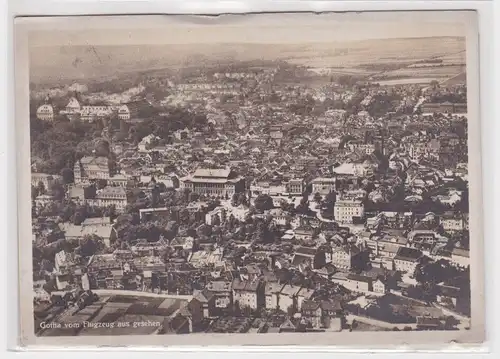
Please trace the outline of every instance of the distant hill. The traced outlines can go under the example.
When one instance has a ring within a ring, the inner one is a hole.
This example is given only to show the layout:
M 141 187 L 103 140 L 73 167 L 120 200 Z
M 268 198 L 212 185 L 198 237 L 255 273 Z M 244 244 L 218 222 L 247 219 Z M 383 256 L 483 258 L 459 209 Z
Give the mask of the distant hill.
M 387 39 L 344 42 L 298 44 L 220 44 L 176 45 L 96 46 L 35 47 L 30 49 L 30 80 L 35 83 L 80 80 L 108 77 L 125 72 L 134 72 L 166 68 L 174 69 L 189 66 L 205 66 L 218 63 L 225 64 L 236 61 L 263 60 L 274 60 L 281 59 L 294 64 L 317 67 L 354 66 L 371 61 L 377 63 L 388 61 L 418 60 L 451 54 L 465 50 L 465 39 L 460 37 L 435 37 L 427 38 Z

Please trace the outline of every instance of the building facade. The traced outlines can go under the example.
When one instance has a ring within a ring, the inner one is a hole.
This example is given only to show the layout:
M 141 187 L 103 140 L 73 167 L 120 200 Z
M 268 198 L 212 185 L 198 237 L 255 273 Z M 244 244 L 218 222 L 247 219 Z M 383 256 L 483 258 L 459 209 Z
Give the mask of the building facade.
M 108 186 L 103 189 L 92 199 L 86 200 L 89 204 L 101 207 L 105 207 L 114 205 L 117 211 L 123 211 L 127 204 L 127 199 L 126 190 L 122 187 L 112 187 Z
M 327 195 L 331 192 L 335 191 L 336 178 L 325 178 L 319 177 L 321 178 L 317 178 L 312 181 L 312 193 L 318 193 L 321 195 Z
M 237 302 L 240 308 L 247 307 L 256 310 L 265 307 L 265 294 L 264 287 L 263 283 L 257 280 L 253 281 L 242 281 L 237 279 L 233 281 L 232 291 L 233 289 L 233 299 L 235 303 Z
M 216 197 L 230 197 L 236 193 L 242 193 L 245 189 L 244 178 L 237 176 L 231 169 L 198 169 L 191 175 L 180 179 L 180 189 L 188 189 L 195 193 Z
M 343 223 L 353 223 L 353 218 L 363 218 L 364 214 L 364 206 L 361 200 L 340 200 L 335 203 L 334 210 L 334 216 L 336 221 Z
M 104 180 L 108 180 L 111 176 L 110 166 L 108 158 L 104 157 L 85 156 L 75 163 L 74 168 L 74 180 L 76 184 L 85 183 L 95 180 L 103 179 Z
M 46 121 L 53 121 L 54 119 L 54 111 L 53 107 L 49 104 L 45 104 L 43 105 L 42 105 L 37 109 L 36 116 L 39 120 Z

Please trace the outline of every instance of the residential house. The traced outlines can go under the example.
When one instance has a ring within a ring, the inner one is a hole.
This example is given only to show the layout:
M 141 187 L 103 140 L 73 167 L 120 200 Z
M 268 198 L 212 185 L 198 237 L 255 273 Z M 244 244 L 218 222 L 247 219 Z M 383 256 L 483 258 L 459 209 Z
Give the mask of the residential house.
M 287 284 L 281 288 L 279 295 L 278 303 L 281 310 L 286 311 L 290 308 L 293 308 L 294 311 L 298 310 L 298 304 L 297 295 L 301 288 L 300 286 L 295 286 Z
M 306 268 L 317 269 L 321 268 L 327 263 L 327 259 L 331 258 L 330 254 L 326 250 L 309 247 L 298 247 L 295 251 L 292 261 L 292 264 L 302 270 Z
M 41 182 L 46 190 L 48 191 L 54 184 L 58 183 L 62 184 L 62 177 L 58 175 L 51 175 L 49 174 L 32 172 L 31 175 L 31 185 L 35 187 L 38 187 Z
M 274 223 L 279 226 L 285 226 L 288 222 L 291 217 L 289 213 L 279 208 L 269 210 L 264 214 L 269 215 L 272 217 L 273 224 Z
M 458 248 L 453 248 L 452 252 L 451 253 L 451 261 L 463 267 L 468 267 L 470 264 L 470 251 L 466 249 Z
M 197 291 L 193 294 L 193 298 L 189 301 L 188 305 L 188 309 L 192 317 L 193 325 L 197 325 L 207 318 L 211 318 L 215 314 L 215 304 L 216 298 L 215 294 L 205 289 L 201 291 Z
M 122 212 L 124 210 L 128 203 L 127 195 L 126 190 L 122 187 L 114 187 L 108 186 L 97 192 L 95 198 L 85 200 L 88 204 L 101 207 L 115 206 L 115 207 L 118 212 Z
M 288 319 L 280 325 L 279 329 L 279 333 L 288 333 L 297 332 L 298 328 L 298 325 L 293 323 L 290 319 Z
M 265 289 L 264 284 L 260 280 L 248 281 L 243 281 L 237 278 L 233 282 L 232 290 L 234 303 L 238 303 L 241 308 L 247 306 L 255 310 L 262 309 L 265 305 Z
M 326 265 L 319 269 L 315 270 L 315 272 L 325 279 L 330 279 L 333 274 L 337 271 L 336 267 L 330 262 L 331 263 L 327 263 Z
M 343 309 L 339 301 L 329 300 L 316 301 L 312 300 L 308 300 L 303 303 L 301 313 L 303 318 L 309 321 L 315 329 L 324 328 L 332 328 L 332 318 L 335 323 L 335 319 L 340 319 L 343 314 Z M 338 325 L 334 325 L 333 327 L 338 327 Z
M 56 277 L 56 286 L 58 290 L 63 290 L 67 288 L 71 284 L 73 279 L 71 274 L 75 271 L 76 262 L 73 253 L 68 253 L 62 250 L 55 254 L 54 263 L 54 273 Z
M 373 283 L 372 278 L 366 276 L 354 274 L 348 274 L 347 278 L 347 282 L 343 285 L 348 289 L 357 292 L 372 292 L 373 290 Z
M 279 298 L 279 294 L 284 285 L 277 282 L 268 282 L 265 286 L 265 308 L 268 309 L 279 309 L 280 307 Z
M 351 245 L 347 245 L 345 246 L 337 246 L 332 249 L 331 262 L 334 266 L 340 270 L 346 271 L 352 268 L 362 268 L 364 265 L 365 255 L 364 251 L 361 251 L 358 247 Z
M 160 139 L 159 137 L 154 135 L 155 134 L 150 134 L 146 136 L 139 142 L 138 147 L 138 151 L 141 152 L 146 152 L 151 149 L 151 147 L 155 145 Z
M 218 207 L 216 208 L 205 215 L 205 223 L 208 225 L 214 225 L 214 224 L 218 218 L 219 223 L 223 223 L 226 219 L 227 215 L 227 210 L 223 207 Z
M 423 255 L 421 251 L 413 248 L 407 247 L 400 247 L 394 259 L 395 270 L 408 273 L 413 274 L 417 265 L 419 264 L 421 259 Z
M 46 194 L 44 194 L 36 197 L 34 202 L 35 202 L 36 207 L 42 207 L 46 205 L 55 201 L 56 199 L 54 196 Z
M 334 178 L 329 178 L 319 177 L 317 178 L 316 178 L 311 182 L 312 186 L 312 193 L 318 193 L 323 196 L 327 195 L 331 192 L 335 192 L 336 179 Z
M 334 214 L 335 220 L 341 223 L 353 223 L 357 220 L 359 221 L 364 218 L 364 206 L 361 200 L 340 200 L 335 202 L 334 209 Z
M 296 297 L 297 310 L 300 311 L 304 302 L 311 299 L 313 296 L 315 292 L 315 290 L 309 288 L 303 287 L 297 292 Z
M 445 231 L 448 232 L 454 232 L 464 230 L 464 221 L 462 215 L 457 213 L 449 212 L 445 212 L 440 218 L 440 223 Z
M 314 240 L 313 239 L 315 234 L 314 229 L 310 226 L 304 225 L 303 227 L 302 225 L 300 226 L 294 230 L 294 235 L 297 240 L 301 240 L 306 242 Z
M 76 184 L 82 183 L 86 183 L 90 181 L 102 179 L 103 180 L 108 180 L 112 175 L 110 168 L 110 160 L 106 157 L 86 156 L 75 162 L 74 169 L 74 180 Z
M 96 236 L 102 240 L 106 247 L 108 247 L 117 239 L 117 234 L 115 229 L 110 222 L 109 216 L 102 218 L 88 218 L 80 225 L 75 225 L 71 223 L 63 223 L 59 225 L 60 229 L 64 232 L 65 238 L 69 241 L 80 241 L 86 236 Z
M 440 239 L 440 238 L 436 232 L 431 230 L 415 230 L 408 233 L 408 243 L 413 247 L 423 250 L 431 250 L 436 244 Z M 447 241 L 447 239 L 444 240 Z
M 161 237 L 158 241 L 154 242 L 150 242 L 145 239 L 137 241 L 137 243 L 131 247 L 131 252 L 136 255 L 142 256 L 149 255 L 154 255 L 163 252 L 168 246 L 167 242 Z
M 154 220 L 167 219 L 167 220 L 171 218 L 175 219 L 178 213 L 177 214 L 176 208 L 172 207 L 169 208 L 165 207 L 160 207 L 158 208 L 149 208 L 139 209 L 139 215 L 141 221 L 149 221 Z
M 179 180 L 177 176 L 169 174 L 160 174 L 155 176 L 156 181 L 159 183 L 163 183 L 164 185 L 167 189 L 178 188 L 179 186 Z
M 214 306 L 214 310 L 218 312 L 220 316 L 221 315 L 230 312 L 232 309 L 233 300 L 232 295 L 232 282 L 226 281 L 212 281 L 207 283 L 205 289 L 212 293 L 215 297 Z
M 379 278 L 374 282 L 372 283 L 373 291 L 374 292 L 380 294 L 385 294 L 387 293 L 389 289 L 387 285 L 384 281 Z
M 194 243 L 194 239 L 195 238 L 187 236 L 189 237 L 177 236 L 179 237 L 176 237 L 170 241 L 169 247 L 177 251 L 181 251 L 183 250 L 188 251 L 192 251 L 193 249 Z
M 290 179 L 286 185 L 286 190 L 288 194 L 294 196 L 298 196 L 302 195 L 305 189 L 305 184 L 303 179 L 293 178 L 291 179 Z
M 280 196 L 286 194 L 287 190 L 286 189 L 286 185 L 280 181 L 256 181 L 250 186 L 250 190 L 253 195 L 256 196 L 263 194 L 271 196 Z

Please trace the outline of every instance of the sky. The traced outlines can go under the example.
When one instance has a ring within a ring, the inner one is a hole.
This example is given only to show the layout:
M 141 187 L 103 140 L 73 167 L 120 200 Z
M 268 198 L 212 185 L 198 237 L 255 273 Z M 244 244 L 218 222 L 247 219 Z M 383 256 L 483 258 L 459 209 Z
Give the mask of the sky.
M 283 56 L 313 59 L 332 56 L 332 49 L 351 45 L 354 41 L 402 38 L 455 37 L 466 37 L 468 25 L 472 24 L 470 12 L 421 12 L 368 12 L 362 13 L 231 15 L 203 17 L 197 16 L 137 16 L 60 18 L 56 20 L 48 18 L 35 19 L 31 22 L 29 34 L 30 70 L 32 80 L 48 77 L 53 78 L 71 77 L 76 78 L 94 77 L 112 73 L 114 69 L 135 63 L 153 61 L 166 66 L 176 64 L 190 54 L 200 54 L 218 58 L 227 52 L 239 59 L 262 58 L 272 59 Z M 389 43 L 380 43 L 376 49 L 377 53 L 387 51 L 388 56 L 397 56 L 400 48 L 382 48 Z M 433 40 L 432 47 L 437 50 L 440 44 Z M 253 45 L 277 45 L 264 47 L 247 47 Z M 72 66 L 78 57 L 79 67 Z M 149 47 L 136 45 L 166 45 Z
M 138 44 L 166 44 L 231 43 L 273 43 L 288 44 L 295 43 L 351 41 L 371 39 L 446 36 L 466 36 L 467 12 L 405 12 L 393 13 L 372 12 L 368 13 L 303 14 L 229 15 L 221 17 L 173 17 L 163 16 L 137 17 L 128 16 L 111 18 L 95 17 L 61 20 L 54 30 L 54 22 L 44 22 L 30 36 L 30 46 L 42 46 L 78 44 L 83 45 Z

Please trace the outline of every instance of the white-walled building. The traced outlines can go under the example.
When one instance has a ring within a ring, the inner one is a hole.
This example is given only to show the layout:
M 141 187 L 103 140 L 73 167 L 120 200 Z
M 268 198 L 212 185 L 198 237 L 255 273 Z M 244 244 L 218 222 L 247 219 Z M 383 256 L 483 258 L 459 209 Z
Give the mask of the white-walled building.
M 81 108 L 80 104 L 76 98 L 74 97 L 72 97 L 68 103 L 65 109 L 65 113 L 68 114 L 75 114 L 80 112 Z
M 362 218 L 364 215 L 364 206 L 361 200 L 340 200 L 335 203 L 334 210 L 334 216 L 336 221 L 343 223 L 353 223 L 353 217 Z
M 37 110 L 36 115 L 39 120 L 46 121 L 53 121 L 54 119 L 54 111 L 53 107 L 49 104 L 45 104 L 40 106 Z
M 326 178 L 320 177 L 315 179 L 311 182 L 312 184 L 312 193 L 318 193 L 321 195 L 327 195 L 331 192 L 335 191 L 336 178 Z
M 131 116 L 131 114 L 128 106 L 127 105 L 123 105 L 119 107 L 118 112 L 118 118 L 121 120 L 130 120 Z

